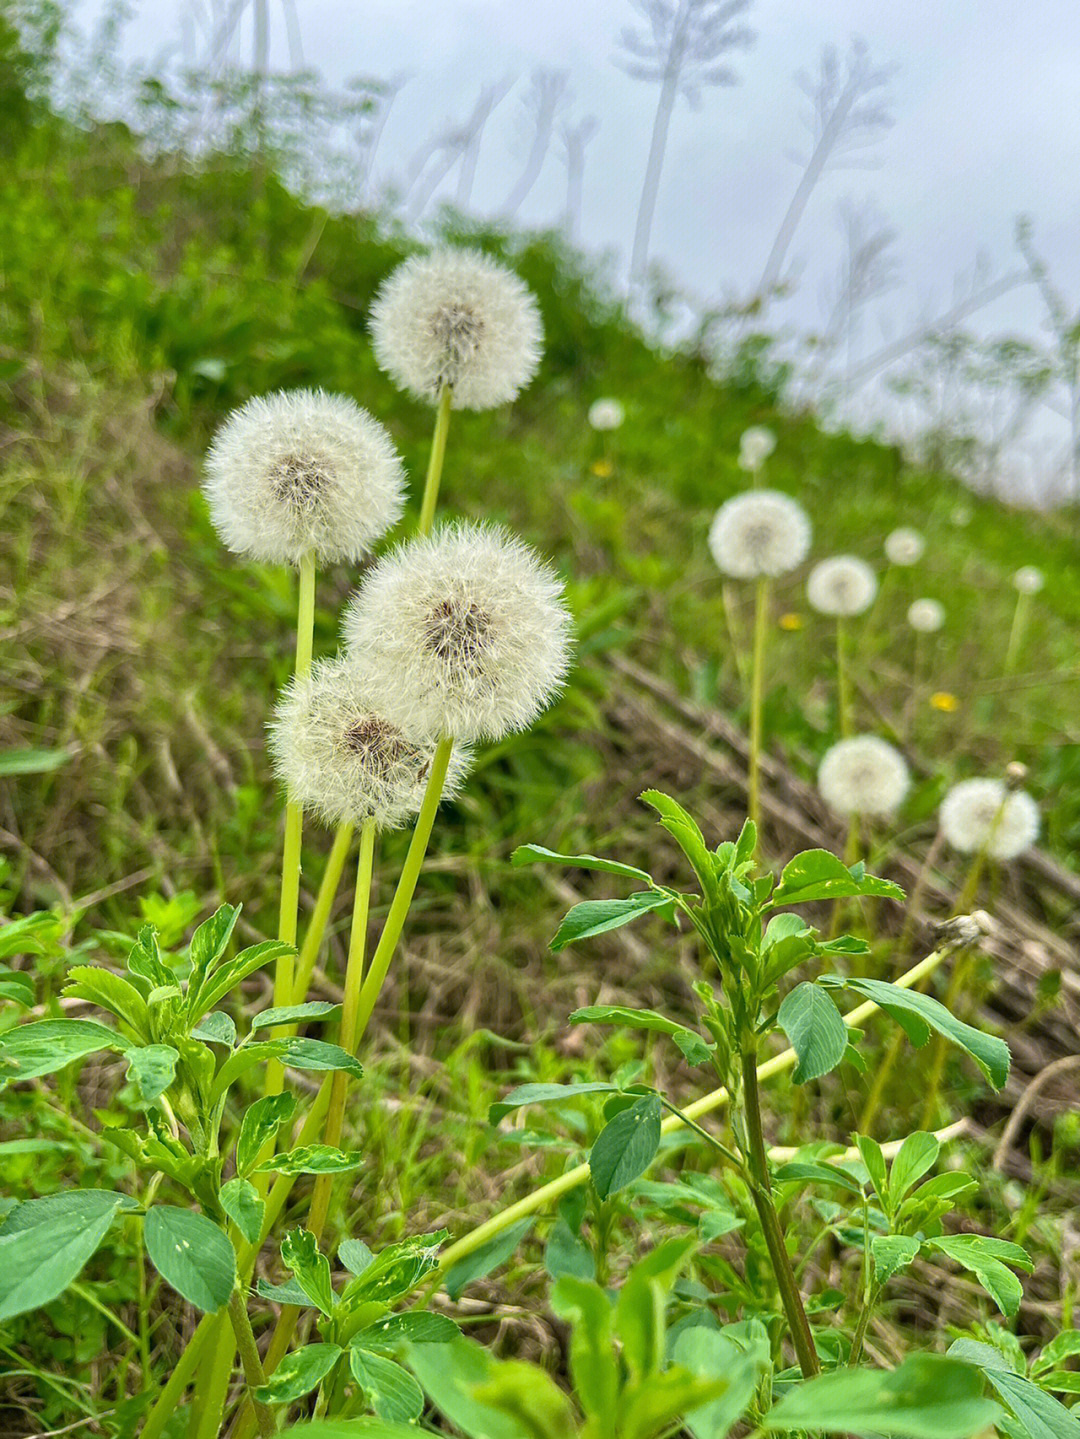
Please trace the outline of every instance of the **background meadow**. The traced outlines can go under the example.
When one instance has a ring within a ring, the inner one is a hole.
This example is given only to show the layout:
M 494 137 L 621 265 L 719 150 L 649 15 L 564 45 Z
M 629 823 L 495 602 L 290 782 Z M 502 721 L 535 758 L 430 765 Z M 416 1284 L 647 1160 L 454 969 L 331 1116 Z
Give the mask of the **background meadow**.
M 916 893 L 908 909 L 872 898 L 850 904 L 844 924 L 869 940 L 868 971 L 889 979 L 937 944 L 971 864 L 936 841 L 938 804 L 953 782 L 1020 764 L 1043 818 L 1039 844 L 1008 865 L 988 866 L 973 896 L 992 921 L 973 952 L 956 1012 L 1009 1041 L 1013 1070 L 997 1094 L 952 1050 L 934 1128 L 962 1119 L 942 1162 L 979 1180 L 951 1222 L 1028 1247 L 1034 1263 L 1016 1313 L 1003 1316 L 972 1276 L 919 1261 L 899 1279 L 871 1326 L 867 1351 L 886 1368 L 912 1344 L 944 1350 L 960 1334 L 1029 1354 L 1077 1324 L 1076 908 L 1080 892 L 1080 763 L 1076 504 L 1024 510 L 971 486 L 972 436 L 930 424 L 910 448 L 855 432 L 811 403 L 800 368 L 763 327 L 688 325 L 661 278 L 626 285 L 561 231 L 490 222 L 448 205 L 417 218 L 393 204 L 341 205 L 297 173 L 295 158 L 322 124 L 315 81 L 296 82 L 288 126 L 267 128 L 260 74 L 233 66 L 227 125 L 189 146 L 179 122 L 213 91 L 142 78 L 119 119 L 96 115 L 87 75 L 56 58 L 59 8 L 10 4 L 0 10 L 0 622 L 5 646 L 0 725 L 0 960 L 32 981 L 34 1017 L 84 1012 L 59 990 L 72 962 L 122 963 L 141 924 L 152 923 L 171 952 L 221 903 L 244 901 L 236 936 L 245 945 L 276 932 L 282 835 L 264 728 L 292 668 L 293 574 L 228 556 L 213 531 L 199 487 L 207 444 L 226 414 L 254 394 L 311 385 L 354 396 L 387 426 L 406 463 L 414 520 L 431 437 L 431 409 L 398 392 L 373 358 L 367 318 L 378 286 L 403 258 L 435 242 L 479 247 L 507 263 L 536 294 L 546 336 L 539 374 L 510 407 L 455 415 L 442 486 L 443 514 L 505 523 L 556 564 L 576 621 L 577 660 L 563 695 L 533 728 L 481 748 L 466 790 L 442 810 L 404 940 L 365 1043 L 363 1101 L 349 1106 L 346 1138 L 365 1164 L 345 1185 L 341 1226 L 375 1248 L 442 1227 L 457 1235 L 562 1171 L 596 1136 L 592 1110 L 535 1111 L 493 1130 L 487 1110 L 517 1084 L 605 1080 L 625 1067 L 685 1102 L 696 1078 L 658 1038 L 564 1024 L 568 1011 L 595 1002 L 650 1007 L 692 1022 L 695 942 L 651 919 L 553 953 L 547 944 L 571 904 L 613 894 L 609 875 L 510 865 L 518 845 L 614 856 L 675 884 L 681 859 L 637 797 L 650 788 L 677 795 L 714 845 L 737 836 L 746 811 L 753 586 L 720 575 L 706 540 L 716 507 L 749 485 L 739 438 L 753 425 L 776 436 L 760 482 L 796 497 L 814 522 L 810 560 L 770 587 L 763 713 L 761 850 L 776 867 L 810 846 L 842 852 L 847 830 L 816 792 L 818 762 L 838 736 L 833 623 L 806 602 L 806 570 L 828 554 L 854 553 L 875 568 L 878 597 L 847 629 L 854 730 L 887 737 L 907 755 L 913 787 L 898 817 L 863 829 L 867 867 Z M 58 1300 L 0 1324 L 0 1434 L 134 1433 L 192 1327 L 190 1318 L 121 1228 Z M 0 1093 L 1 1206 L 73 1186 L 124 1189 L 128 1161 L 94 1136 L 141 1103 L 116 1054 Z M 494 1351 L 565 1372 L 565 1331 L 546 1305 L 555 1227 L 548 1212 L 442 1305 Z M 765 1090 L 771 1143 L 798 1147 L 807 1134 L 847 1144 L 893 1036 L 871 1021 L 863 1045 L 868 1073 L 846 1066 L 808 1088 Z M 655 1194 L 630 1188 L 615 1208 L 607 1259 L 617 1276 L 673 1222 Z M 920 1126 L 927 1067 L 906 1050 L 871 1127 L 885 1141 Z M 336 898 L 310 997 L 340 1001 L 352 899 L 347 883 Z M 330 655 L 357 569 L 339 564 L 319 575 L 314 653 Z M 829 1239 L 810 1250 L 807 1280 L 825 1297 L 850 1279 L 851 1257 Z M 384 919 L 408 837 L 392 833 L 383 843 L 371 901 L 373 922 Z M 299 910 L 310 916 L 331 836 L 308 829 Z M 926 553 L 912 567 L 888 563 L 884 538 L 901 525 L 925 535 Z M 1046 577 L 1010 657 L 1020 565 Z M 911 359 L 915 383 L 934 393 L 949 328 Z M 943 603 L 942 630 L 917 636 L 905 616 L 921 596 Z M 821 1229 L 822 1211 L 800 1199 L 787 1218 L 806 1243 Z M 589 406 L 607 396 L 624 406 L 617 429 L 593 429 Z M 270 974 L 247 979 L 238 1013 L 270 1004 Z M 708 1156 L 671 1147 L 660 1162 L 708 1170 Z M 1068 1354 L 1057 1396 L 1067 1407 L 1080 1388 Z M 1024 385 L 1020 352 L 1005 364 L 1002 395 Z M 169 1433 L 196 1433 L 190 1407 L 179 1408 Z M 6 995 L 0 1028 L 26 1016 Z M 301 1216 L 311 1184 L 302 1178 L 291 1203 Z

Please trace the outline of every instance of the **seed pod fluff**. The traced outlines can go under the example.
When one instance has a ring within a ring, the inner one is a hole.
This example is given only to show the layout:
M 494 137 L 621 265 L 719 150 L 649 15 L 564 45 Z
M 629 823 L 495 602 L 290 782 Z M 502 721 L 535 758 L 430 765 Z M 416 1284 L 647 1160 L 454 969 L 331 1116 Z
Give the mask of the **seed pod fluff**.
M 623 424 L 625 417 L 624 407 L 618 399 L 605 397 L 592 402 L 587 415 L 589 426 L 599 432 L 612 431 L 618 429 Z
M 839 741 L 825 753 L 818 771 L 818 788 L 827 805 L 835 812 L 843 815 L 889 816 L 899 809 L 907 795 L 910 784 L 909 770 L 904 757 L 894 746 L 874 735 L 860 735 Z
M 984 849 L 995 860 L 1012 860 L 1036 842 L 1040 828 L 1040 816 L 1037 804 L 1025 790 L 1008 790 L 1001 780 L 990 778 L 978 778 L 959 782 L 947 792 L 940 808 L 940 825 L 947 842 L 961 853 L 975 853 Z
M 1025 595 L 1034 595 L 1042 589 L 1044 584 L 1044 575 L 1036 566 L 1023 566 L 1014 573 L 1013 583 L 1018 592 Z
M 308 676 L 294 679 L 281 696 L 269 727 L 269 746 L 276 774 L 288 793 L 305 809 L 330 826 L 373 819 L 379 828 L 396 828 L 408 822 L 419 811 L 437 740 L 408 738 L 380 713 L 372 701 L 367 667 L 349 655 L 316 662 Z M 454 745 L 443 795 L 450 798 L 459 788 L 472 760 L 468 746 Z
M 921 559 L 925 551 L 925 540 L 922 534 L 913 528 L 901 527 L 891 532 L 885 539 L 884 546 L 886 556 L 891 564 L 905 567 L 914 565 Z
M 492 740 L 528 726 L 560 690 L 570 664 L 570 623 L 560 580 L 528 547 L 499 528 L 469 524 L 443 526 L 432 535 L 411 540 L 382 558 L 368 573 L 347 609 L 343 627 L 347 646 L 359 656 L 369 656 L 380 710 L 409 734 Z
M 312 551 L 319 563 L 356 562 L 399 520 L 404 504 L 404 474 L 401 461 L 386 430 L 349 397 L 298 389 L 253 398 L 230 415 L 216 433 L 206 458 L 204 490 L 215 527 L 228 549 L 267 564 L 297 564 Z
M 811 542 L 811 525 L 806 513 L 798 503 L 787 495 L 772 490 L 753 490 L 741 493 L 726 501 L 716 512 L 709 533 L 709 544 L 714 560 L 722 572 L 736 578 L 777 577 L 794 569 L 806 558 Z
M 738 462 L 742 469 L 757 470 L 774 451 L 777 443 L 774 433 L 765 427 L 753 426 L 744 431 L 740 437 L 740 450 Z
M 925 597 L 914 600 L 909 607 L 907 614 L 908 623 L 915 630 L 924 633 L 932 633 L 941 629 L 944 624 L 946 616 L 944 606 L 936 599 Z
M 535 374 L 542 354 L 542 326 L 535 298 L 516 274 L 479 251 L 446 248 L 408 259 L 393 272 L 378 292 L 369 317 L 376 361 L 402 389 L 431 402 L 437 401 L 444 384 L 452 387 L 452 407 L 482 411 L 510 402 Z
M 847 555 L 838 555 L 819 562 L 810 572 L 807 582 L 807 598 L 813 608 L 824 614 L 844 617 L 857 615 L 869 608 L 877 592 L 877 582 L 873 569 L 861 559 Z

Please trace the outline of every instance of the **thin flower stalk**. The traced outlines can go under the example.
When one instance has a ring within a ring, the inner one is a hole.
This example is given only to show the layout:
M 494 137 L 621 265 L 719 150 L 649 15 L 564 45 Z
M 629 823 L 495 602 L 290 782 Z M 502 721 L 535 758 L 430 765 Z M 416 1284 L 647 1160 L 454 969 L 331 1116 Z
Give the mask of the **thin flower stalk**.
M 418 533 L 422 535 L 430 534 L 434 524 L 445 457 L 452 405 L 453 389 L 449 383 L 441 387 L 436 413 L 436 420 L 426 476 L 418 527 Z
M 319 888 L 313 910 L 298 957 L 292 1003 L 299 1004 L 305 1001 L 311 979 L 351 845 L 355 826 L 347 821 L 338 826 Z
M 751 686 L 750 745 L 748 788 L 748 808 L 750 820 L 760 827 L 760 766 L 762 742 L 762 718 L 765 654 L 766 650 L 769 594 L 769 581 L 764 575 L 756 582 L 753 652 Z

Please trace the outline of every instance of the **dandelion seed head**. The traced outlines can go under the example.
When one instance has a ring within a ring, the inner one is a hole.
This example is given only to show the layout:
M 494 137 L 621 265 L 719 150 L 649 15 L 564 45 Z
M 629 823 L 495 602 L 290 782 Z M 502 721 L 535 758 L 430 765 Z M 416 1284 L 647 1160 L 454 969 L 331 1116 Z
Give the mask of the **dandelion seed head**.
M 740 437 L 740 450 L 738 463 L 742 469 L 757 470 L 774 451 L 777 443 L 775 434 L 765 427 L 753 426 L 744 431 Z
M 892 531 L 885 539 L 884 546 L 886 556 L 891 564 L 899 566 L 912 566 L 921 559 L 925 551 L 925 538 L 919 531 L 908 527 L 901 527 Z
M 1016 571 L 1013 577 L 1013 584 L 1019 593 L 1025 595 L 1035 595 L 1043 588 L 1045 582 L 1043 573 L 1036 566 L 1023 566 Z
M 289 794 L 307 811 L 329 826 L 373 819 L 379 828 L 398 828 L 419 812 L 437 742 L 436 738 L 411 739 L 381 714 L 372 700 L 369 666 L 349 654 L 317 662 L 308 676 L 294 678 L 279 700 L 269 727 L 269 746 L 276 774 Z M 466 744 L 453 746 L 443 795 L 450 798 L 460 787 L 471 763 L 471 752 Z
M 571 659 L 570 619 L 558 576 L 524 544 L 498 527 L 462 524 L 442 527 L 430 536 L 413 539 L 381 559 L 368 573 L 345 613 L 344 636 L 350 651 L 371 657 L 380 710 L 409 734 L 448 735 L 467 740 L 494 738 L 528 727 L 562 687 Z
M 941 629 L 946 618 L 944 606 L 934 598 L 919 598 L 912 602 L 907 611 L 908 624 L 915 630 L 924 633 L 932 633 Z
M 588 411 L 588 423 L 595 430 L 600 432 L 617 430 L 624 423 L 625 415 L 624 405 L 616 398 L 603 397 L 593 402 Z
M 404 470 L 387 431 L 349 397 L 299 389 L 254 398 L 233 412 L 216 432 L 207 456 L 204 490 L 215 527 L 228 549 L 267 564 L 297 564 L 312 551 L 319 563 L 359 560 L 397 522 L 404 508 Z
M 995 860 L 1012 860 L 1035 843 L 1040 831 L 1040 814 L 1036 802 L 1025 790 L 1008 790 L 1002 781 L 992 778 L 976 778 L 957 783 L 946 794 L 940 808 L 940 825 L 947 842 L 961 853 L 975 853 L 984 850 Z
M 542 354 L 542 326 L 535 298 L 516 273 L 476 250 L 445 248 L 407 259 L 383 282 L 369 316 L 376 360 L 399 387 L 422 399 L 436 402 L 444 385 L 451 385 L 453 408 L 484 410 L 510 402 L 535 374 Z
M 811 526 L 805 510 L 788 495 L 772 490 L 749 490 L 727 500 L 716 512 L 709 531 L 709 546 L 715 562 L 723 573 L 736 578 L 776 577 L 792 571 L 805 559 L 811 544 Z
M 848 815 L 889 816 L 899 809 L 907 795 L 910 785 L 909 769 L 903 755 L 891 744 L 874 735 L 859 735 L 839 741 L 828 750 L 821 761 L 818 774 L 818 788 L 827 805 L 836 813 Z
M 821 613 L 844 617 L 863 613 L 872 603 L 877 591 L 877 581 L 873 569 L 864 561 L 854 556 L 838 555 L 819 562 L 810 572 L 807 582 L 807 598 L 812 607 Z

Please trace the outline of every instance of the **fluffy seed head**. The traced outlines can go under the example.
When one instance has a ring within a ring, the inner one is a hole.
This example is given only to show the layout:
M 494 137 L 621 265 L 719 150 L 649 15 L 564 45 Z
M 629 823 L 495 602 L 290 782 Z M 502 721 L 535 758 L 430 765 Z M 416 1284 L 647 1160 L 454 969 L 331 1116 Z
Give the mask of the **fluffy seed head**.
M 593 402 L 588 411 L 588 423 L 595 431 L 610 431 L 618 429 L 623 424 L 625 417 L 624 407 L 620 401 L 614 398 L 600 398 Z
M 232 413 L 216 433 L 207 456 L 204 490 L 215 527 L 228 549 L 268 564 L 297 563 L 312 551 L 320 563 L 358 560 L 398 521 L 404 507 L 404 474 L 401 461 L 385 429 L 349 397 L 297 389 L 254 398 Z
M 431 536 L 413 539 L 381 559 L 368 573 L 345 613 L 344 635 L 351 652 L 370 657 L 380 711 L 411 734 L 495 739 L 530 725 L 562 686 L 571 658 L 570 620 L 559 579 L 528 547 L 499 528 L 469 524 L 442 527 Z
M 401 827 L 419 811 L 437 740 L 409 738 L 382 715 L 373 702 L 369 667 L 349 655 L 317 662 L 308 677 L 295 678 L 280 698 L 269 726 L 269 745 L 276 772 L 284 787 L 304 808 L 329 825 L 373 819 L 380 828 Z M 472 760 L 468 746 L 454 745 L 443 795 L 449 797 L 458 790 Z
M 886 538 L 884 545 L 886 556 L 891 564 L 899 566 L 910 566 L 916 564 L 922 557 L 925 551 L 925 540 L 922 534 L 913 528 L 901 527 L 891 532 Z
M 1013 584 L 1019 593 L 1027 595 L 1033 595 L 1039 592 L 1044 586 L 1044 575 L 1036 566 L 1023 566 L 1014 573 Z
M 907 613 L 908 622 L 912 628 L 919 632 L 930 633 L 940 630 L 945 622 L 945 608 L 940 602 L 932 598 L 919 598 L 912 602 Z
M 740 451 L 738 463 L 742 469 L 757 470 L 776 448 L 776 438 L 772 431 L 764 427 L 755 426 L 747 429 L 740 437 Z
M 371 332 L 377 362 L 401 388 L 424 400 L 436 401 L 444 384 L 452 386 L 454 408 L 484 410 L 510 402 L 536 372 L 542 352 L 542 326 L 535 298 L 516 274 L 479 251 L 446 248 L 405 260 L 382 285 L 371 310 Z
M 896 748 L 876 735 L 859 735 L 841 741 L 831 747 L 823 757 L 818 774 L 818 789 L 829 808 L 838 813 L 877 816 L 891 815 L 901 806 L 909 790 L 910 778 L 906 761 Z
M 1019 789 L 1009 790 L 999 779 L 977 778 L 958 783 L 947 792 L 940 808 L 940 825 L 947 842 L 955 849 L 964 853 L 975 853 L 984 849 L 993 859 L 1008 860 L 1015 858 L 1035 842 L 1040 831 L 1040 816 L 1037 804 L 1027 792 Z
M 729 499 L 716 512 L 709 533 L 709 545 L 714 559 L 723 573 L 738 578 L 776 577 L 793 570 L 805 559 L 811 543 L 811 526 L 806 513 L 798 503 L 787 495 L 772 490 L 750 490 Z
M 807 582 L 807 598 L 813 608 L 824 614 L 840 616 L 855 616 L 869 608 L 877 592 L 877 580 L 871 567 L 859 558 L 848 555 L 838 555 L 820 562 L 811 570 Z

